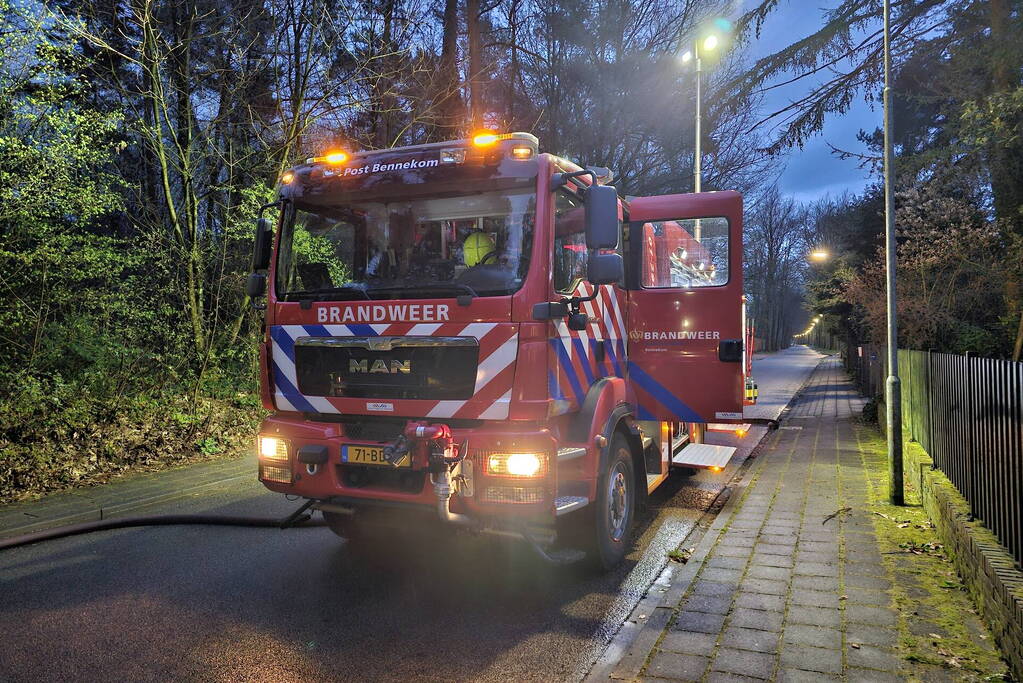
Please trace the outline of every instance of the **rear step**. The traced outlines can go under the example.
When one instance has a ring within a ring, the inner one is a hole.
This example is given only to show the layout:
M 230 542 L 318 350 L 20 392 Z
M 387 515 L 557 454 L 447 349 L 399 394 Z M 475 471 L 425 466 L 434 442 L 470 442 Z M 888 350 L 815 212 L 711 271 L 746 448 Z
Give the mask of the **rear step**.
M 672 459 L 671 465 L 678 467 L 707 468 L 724 468 L 727 464 L 736 450 L 736 447 L 689 443 Z

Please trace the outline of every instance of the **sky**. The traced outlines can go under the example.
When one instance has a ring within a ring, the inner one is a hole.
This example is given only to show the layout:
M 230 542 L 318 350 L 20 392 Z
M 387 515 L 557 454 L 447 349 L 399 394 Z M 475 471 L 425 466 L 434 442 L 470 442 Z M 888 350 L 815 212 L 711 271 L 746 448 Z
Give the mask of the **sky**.
M 828 143 L 838 148 L 853 151 L 864 151 L 856 136 L 861 129 L 870 131 L 881 126 L 881 107 L 874 108 L 859 98 L 845 115 L 832 114 L 826 121 L 822 132 L 806 142 L 802 149 L 795 148 L 785 157 L 785 167 L 779 178 L 780 189 L 800 201 L 812 201 L 825 194 L 838 195 L 844 191 L 859 192 L 870 182 L 869 172 L 859 168 L 856 160 L 841 160 L 833 155 Z M 837 6 L 840 0 L 781 0 L 764 25 L 759 39 L 749 47 L 749 58 L 753 60 L 769 55 L 814 32 L 823 25 L 822 10 Z M 765 114 L 776 111 L 811 88 L 814 81 L 805 79 L 794 84 L 767 92 L 764 103 Z M 746 0 L 744 4 L 747 8 L 758 4 L 753 0 Z

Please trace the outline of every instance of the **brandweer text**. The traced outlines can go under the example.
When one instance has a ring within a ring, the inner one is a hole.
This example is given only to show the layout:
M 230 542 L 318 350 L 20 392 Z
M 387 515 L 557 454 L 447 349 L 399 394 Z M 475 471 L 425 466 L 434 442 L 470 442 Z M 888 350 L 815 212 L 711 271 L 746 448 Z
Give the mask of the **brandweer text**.
M 324 306 L 317 308 L 317 320 L 321 323 L 376 322 L 388 320 L 395 321 L 424 322 L 440 322 L 449 320 L 449 306 L 445 304 L 393 304 L 352 307 Z

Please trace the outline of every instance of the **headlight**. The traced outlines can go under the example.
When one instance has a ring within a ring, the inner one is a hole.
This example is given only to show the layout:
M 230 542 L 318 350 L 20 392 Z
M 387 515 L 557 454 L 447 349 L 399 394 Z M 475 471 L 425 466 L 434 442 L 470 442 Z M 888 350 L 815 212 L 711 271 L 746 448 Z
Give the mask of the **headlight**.
M 492 454 L 487 457 L 487 474 L 501 476 L 526 477 L 541 477 L 547 474 L 547 455 L 539 453 L 509 453 L 505 454 Z
M 286 440 L 275 437 L 268 437 L 264 436 L 260 438 L 260 453 L 261 457 L 269 459 L 288 460 L 288 446 Z

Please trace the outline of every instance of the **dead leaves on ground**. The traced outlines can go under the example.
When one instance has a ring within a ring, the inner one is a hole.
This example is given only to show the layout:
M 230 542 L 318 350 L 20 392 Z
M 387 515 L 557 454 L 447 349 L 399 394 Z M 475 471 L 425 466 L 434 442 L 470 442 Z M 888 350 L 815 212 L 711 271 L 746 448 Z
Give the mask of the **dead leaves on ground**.
M 932 542 L 919 543 L 913 542 L 905 542 L 899 544 L 900 550 L 885 554 L 909 553 L 917 555 L 943 555 L 943 544 Z

